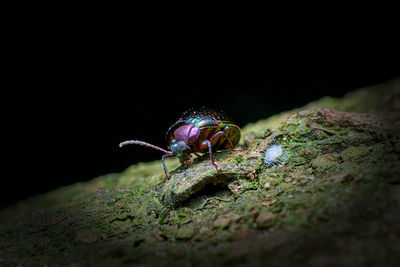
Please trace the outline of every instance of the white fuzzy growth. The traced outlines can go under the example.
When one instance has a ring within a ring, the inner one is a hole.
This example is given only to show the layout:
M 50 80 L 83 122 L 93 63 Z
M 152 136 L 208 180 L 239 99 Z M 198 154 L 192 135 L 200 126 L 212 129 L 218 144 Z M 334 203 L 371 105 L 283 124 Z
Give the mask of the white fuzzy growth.
M 286 154 L 283 149 L 281 145 L 278 142 L 274 141 L 269 147 L 266 151 L 265 154 L 264 161 L 268 168 L 284 162 L 286 159 Z

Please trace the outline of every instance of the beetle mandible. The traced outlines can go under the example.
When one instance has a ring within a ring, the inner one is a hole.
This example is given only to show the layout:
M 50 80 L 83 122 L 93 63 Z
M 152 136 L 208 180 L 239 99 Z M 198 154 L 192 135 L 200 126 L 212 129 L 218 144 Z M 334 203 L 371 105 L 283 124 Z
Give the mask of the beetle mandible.
M 219 168 L 214 159 L 213 154 L 213 150 L 222 150 L 229 149 L 232 151 L 242 151 L 247 149 L 235 149 L 234 146 L 237 145 L 241 138 L 240 128 L 236 125 L 222 113 L 208 108 L 204 108 L 199 110 L 192 109 L 185 112 L 179 120 L 170 127 L 166 133 L 166 140 L 169 151 L 142 141 L 134 140 L 124 141 L 119 144 L 120 147 L 129 144 L 141 145 L 158 150 L 165 153 L 161 158 L 163 169 L 166 175 L 164 179 L 159 183 L 161 184 L 169 179 L 170 175 L 165 165 L 164 159 L 170 157 L 177 157 L 182 165 L 193 162 L 192 154 L 198 155 L 197 152 L 205 153 L 209 152 L 211 164 L 215 167 L 218 172 Z

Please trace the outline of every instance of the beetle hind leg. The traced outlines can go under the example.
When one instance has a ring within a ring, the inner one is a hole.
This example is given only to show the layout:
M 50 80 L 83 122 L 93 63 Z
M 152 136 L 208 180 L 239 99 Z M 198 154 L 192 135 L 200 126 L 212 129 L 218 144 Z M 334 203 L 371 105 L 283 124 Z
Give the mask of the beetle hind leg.
M 246 148 L 244 149 L 238 148 L 234 148 L 234 146 L 231 140 L 228 135 L 225 131 L 220 131 L 216 133 L 210 138 L 211 142 L 213 142 L 213 140 L 216 140 L 216 142 L 222 138 L 224 138 L 224 139 L 226 142 L 225 146 L 231 151 L 246 151 L 250 149 Z
M 248 148 L 234 148 L 234 146 L 231 140 L 228 135 L 225 131 L 220 132 L 225 136 L 226 141 L 227 145 L 227 148 L 231 150 L 229 151 L 236 151 L 240 152 L 247 151 L 250 149 Z

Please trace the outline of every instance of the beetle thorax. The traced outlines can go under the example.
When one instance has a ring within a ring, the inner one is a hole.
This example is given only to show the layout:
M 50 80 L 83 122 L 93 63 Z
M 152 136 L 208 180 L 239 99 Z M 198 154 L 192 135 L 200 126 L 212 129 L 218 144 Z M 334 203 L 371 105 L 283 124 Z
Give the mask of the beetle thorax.
M 181 140 L 186 142 L 189 144 L 193 143 L 197 138 L 198 137 L 200 132 L 199 128 L 192 124 L 187 124 L 183 125 L 174 130 L 174 134 L 175 140 Z

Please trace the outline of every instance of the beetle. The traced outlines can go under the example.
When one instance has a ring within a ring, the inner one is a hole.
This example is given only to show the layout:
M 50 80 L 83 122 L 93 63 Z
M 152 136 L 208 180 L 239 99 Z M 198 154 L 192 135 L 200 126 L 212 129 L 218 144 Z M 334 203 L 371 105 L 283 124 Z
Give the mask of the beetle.
M 129 144 L 142 145 L 165 153 L 161 159 L 164 172 L 166 176 L 160 183 L 161 184 L 169 179 L 170 175 L 165 165 L 165 158 L 173 157 L 177 156 L 181 164 L 187 164 L 193 162 L 192 153 L 198 156 L 197 152 L 204 153 L 208 152 L 210 156 L 210 162 L 218 172 L 219 168 L 214 159 L 213 151 L 230 149 L 232 151 L 242 151 L 248 149 L 236 149 L 233 147 L 239 143 L 241 135 L 240 129 L 233 121 L 225 116 L 223 112 L 218 112 L 212 109 L 203 107 L 202 109 L 191 109 L 183 113 L 180 119 L 171 126 L 166 133 L 166 140 L 169 151 L 145 142 L 137 140 L 131 140 L 122 142 L 118 145 L 122 147 Z

